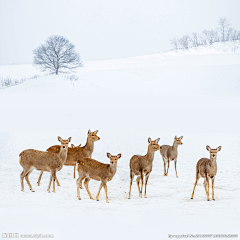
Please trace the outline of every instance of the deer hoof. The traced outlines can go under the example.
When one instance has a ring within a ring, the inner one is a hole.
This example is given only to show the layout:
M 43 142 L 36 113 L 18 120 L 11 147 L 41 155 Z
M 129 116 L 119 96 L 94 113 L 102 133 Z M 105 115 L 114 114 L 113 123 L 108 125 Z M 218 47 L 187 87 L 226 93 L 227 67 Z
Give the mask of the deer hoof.
M 78 198 L 78 200 L 81 200 L 81 198 Z
M 213 199 L 211 200 L 215 201 L 215 199 Z
M 193 199 L 192 197 L 191 199 Z

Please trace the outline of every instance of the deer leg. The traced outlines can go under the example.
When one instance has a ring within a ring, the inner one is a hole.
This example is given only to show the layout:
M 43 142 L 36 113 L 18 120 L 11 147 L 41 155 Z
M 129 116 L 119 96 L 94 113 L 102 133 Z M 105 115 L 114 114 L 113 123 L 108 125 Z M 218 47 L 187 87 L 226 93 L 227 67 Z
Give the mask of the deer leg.
M 177 160 L 175 158 L 175 168 L 176 176 L 178 179 L 177 170 L 177 166 L 176 168 Z
M 194 186 L 192 194 L 191 199 L 193 199 L 195 189 L 198 181 L 200 177 L 197 171 L 195 185 Z
M 169 166 L 170 162 L 169 158 L 168 160 L 168 165 L 167 169 L 166 176 L 168 175 Z
M 106 182 L 102 182 L 103 186 L 105 190 L 106 196 L 106 202 L 109 203 L 108 196 L 107 187 L 107 183 Z
M 84 181 L 85 176 L 80 179 L 80 183 L 78 184 L 80 184 L 80 188 L 83 189 L 82 184 L 83 179 Z
M 134 176 L 134 173 L 130 172 L 130 185 L 129 196 L 129 200 L 131 196 L 131 189 Z
M 140 184 L 141 180 L 141 176 L 138 176 L 136 180 L 139 192 L 139 198 L 140 196 L 141 191 Z
M 87 191 L 90 198 L 90 199 L 94 199 L 93 198 L 89 190 L 88 185 L 88 184 L 90 180 L 89 178 L 85 178 L 84 185 Z
M 80 179 L 79 177 L 76 181 L 77 187 L 77 196 L 79 200 L 81 200 L 80 195 Z
M 55 186 L 56 176 L 56 172 L 55 168 L 52 172 L 53 188 L 53 192 L 55 193 Z
M 33 169 L 29 171 L 25 176 L 26 181 L 29 187 L 32 192 L 36 192 L 32 189 L 32 187 L 28 178 L 30 174 L 33 170 Z
M 213 176 L 212 181 L 212 200 L 215 200 L 214 195 L 214 180 L 215 180 Z
M 75 178 L 75 172 L 76 166 L 74 166 L 74 173 L 73 177 Z
M 52 172 L 50 172 L 50 179 L 48 189 L 49 194 L 50 193 L 50 189 L 52 180 Z
M 57 186 L 60 186 L 60 184 L 56 175 L 56 180 Z
M 166 174 L 166 164 L 165 159 L 163 159 L 164 165 L 164 176 L 168 176 Z
M 20 175 L 21 187 L 21 191 L 25 192 L 24 191 L 24 178 L 28 172 L 30 170 L 23 170 L 21 174 Z
M 209 196 L 209 180 L 207 176 L 206 175 L 206 180 L 204 181 L 205 185 L 205 188 L 207 196 L 207 200 L 210 201 Z
M 40 174 L 37 182 L 38 186 L 40 186 L 41 176 L 42 178 L 43 172 L 42 170 Z
M 150 174 L 149 172 L 145 177 L 145 190 L 144 197 L 147 198 L 146 192 L 148 179 Z
M 141 184 L 140 197 L 142 197 L 143 186 L 144 180 L 144 176 L 142 171 L 141 173 Z
M 96 200 L 99 201 L 99 198 L 100 192 L 103 186 L 101 182 L 98 193 L 96 197 Z
M 207 189 L 206 185 L 207 187 L 207 183 L 205 179 L 204 182 L 205 183 L 203 183 L 206 194 L 207 195 L 208 194 Z

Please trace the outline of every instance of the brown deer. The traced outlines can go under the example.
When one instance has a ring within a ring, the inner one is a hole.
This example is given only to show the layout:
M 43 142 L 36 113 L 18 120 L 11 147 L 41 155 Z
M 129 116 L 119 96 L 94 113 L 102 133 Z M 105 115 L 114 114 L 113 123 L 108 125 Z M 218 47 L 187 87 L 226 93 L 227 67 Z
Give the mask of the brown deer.
M 92 132 L 89 130 L 88 132 L 87 141 L 85 145 L 86 146 L 81 147 L 71 148 L 69 148 L 66 162 L 65 161 L 64 165 L 69 166 L 74 166 L 74 179 L 75 177 L 75 169 L 77 160 L 83 158 L 91 158 L 92 156 L 93 151 L 94 147 L 94 142 L 99 140 L 101 139 L 97 136 L 98 130 Z M 58 153 L 60 151 L 60 147 L 59 145 L 55 145 L 48 148 L 47 151 L 50 152 Z M 42 171 L 39 176 L 38 182 L 37 182 L 39 187 L 40 186 L 41 176 L 42 178 L 43 172 L 44 171 Z M 59 182 L 56 178 L 57 185 L 60 186 Z
M 166 145 L 162 145 L 160 149 L 160 153 L 163 159 L 164 165 L 164 175 L 167 176 L 168 174 L 169 167 L 170 161 L 173 161 L 173 159 L 175 163 L 175 167 L 176 177 L 178 177 L 177 172 L 177 157 L 178 153 L 177 151 L 178 145 L 182 145 L 183 144 L 181 140 L 182 140 L 183 136 L 182 136 L 178 138 L 175 136 L 173 144 L 173 146 Z M 166 171 L 166 166 L 167 162 L 168 164 L 167 170 Z
M 148 179 L 152 170 L 152 166 L 154 157 L 155 150 L 156 151 L 160 149 L 160 145 L 158 143 L 160 139 L 161 138 L 159 138 L 154 141 L 151 140 L 151 138 L 148 138 L 148 144 L 149 142 L 147 154 L 143 156 L 138 155 L 134 155 L 130 160 L 130 183 L 129 198 L 130 200 L 132 183 L 135 175 L 137 175 L 138 176 L 136 180 L 138 187 L 139 192 L 139 196 L 142 197 L 143 186 L 144 180 L 144 175 L 145 177 L 145 190 L 144 197 L 148 197 L 146 195 L 146 191 Z M 141 188 L 140 185 L 140 181 L 141 183 Z
M 196 179 L 194 187 L 192 194 L 191 199 L 193 199 L 194 193 L 197 183 L 200 178 L 200 177 L 204 178 L 204 186 L 206 193 L 208 202 L 210 200 L 209 197 L 209 183 L 210 177 L 212 180 L 212 200 L 215 200 L 214 195 L 214 182 L 217 171 L 217 161 L 216 163 L 217 155 L 217 151 L 218 153 L 221 149 L 221 146 L 215 149 L 211 149 L 207 144 L 206 148 L 210 153 L 210 159 L 206 158 L 202 158 L 197 162 L 196 169 Z
M 34 192 L 30 183 L 29 179 L 28 179 L 30 174 L 34 169 L 42 171 L 46 171 L 51 172 L 50 180 L 48 188 L 48 192 L 50 192 L 50 188 L 52 180 L 53 180 L 53 191 L 55 194 L 55 188 L 56 172 L 61 170 L 67 158 L 68 147 L 68 143 L 71 141 L 71 137 L 66 140 L 64 140 L 60 137 L 57 138 L 61 142 L 60 151 L 57 153 L 40 151 L 32 149 L 25 150 L 20 153 L 19 164 L 23 167 L 23 171 L 20 175 L 21 183 L 21 190 L 24 191 L 24 185 L 23 181 L 25 176 L 25 178 L 27 183 L 28 184 L 31 191 Z
M 116 155 L 118 156 L 113 156 L 109 153 L 107 153 L 107 157 L 110 158 L 110 164 L 105 164 L 90 158 L 84 158 L 77 161 L 77 169 L 79 177 L 76 182 L 77 184 L 77 196 L 79 200 L 81 200 L 80 195 L 80 189 L 82 180 L 85 178 L 84 183 L 84 185 L 87 191 L 90 198 L 91 199 L 93 199 L 88 187 L 89 182 L 91 179 L 99 181 L 101 181 L 100 187 L 97 195 L 96 200 L 99 201 L 99 195 L 102 188 L 103 187 L 104 187 L 106 195 L 106 202 L 109 203 L 107 189 L 107 182 L 111 181 L 115 174 L 117 169 L 117 165 L 118 159 L 122 158 L 121 157 L 121 154 Z
M 77 146 L 76 146 L 73 144 L 71 144 L 71 148 L 77 148 L 81 147 L 81 144 L 80 144 Z

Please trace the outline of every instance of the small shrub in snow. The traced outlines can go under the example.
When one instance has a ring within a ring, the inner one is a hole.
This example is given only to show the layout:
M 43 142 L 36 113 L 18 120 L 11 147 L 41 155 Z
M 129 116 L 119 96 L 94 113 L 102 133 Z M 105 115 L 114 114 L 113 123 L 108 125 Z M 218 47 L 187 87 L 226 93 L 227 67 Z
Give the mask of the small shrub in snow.
M 13 79 L 9 77 L 3 78 L 0 79 L 1 85 L 0 89 L 1 87 L 1 89 L 6 88 L 8 87 L 17 85 L 22 83 L 28 80 L 32 79 L 36 79 L 40 76 L 38 75 L 34 75 L 26 78 L 14 79 Z

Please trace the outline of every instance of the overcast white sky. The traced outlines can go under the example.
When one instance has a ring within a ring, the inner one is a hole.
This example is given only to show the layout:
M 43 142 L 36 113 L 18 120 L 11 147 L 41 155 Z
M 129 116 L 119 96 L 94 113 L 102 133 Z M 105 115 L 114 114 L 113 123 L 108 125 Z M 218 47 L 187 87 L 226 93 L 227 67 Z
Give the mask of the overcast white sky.
M 209 29 L 216 28 L 219 17 L 224 16 L 230 20 L 233 27 L 240 30 L 240 0 L 0 0 L 0 65 L 6 64 L 27 63 L 31 63 L 33 58 L 32 54 L 32 50 L 45 41 L 48 36 L 57 34 L 64 36 L 73 43 L 80 54 L 83 61 L 90 60 L 118 58 L 148 54 L 167 51 L 171 48 L 170 39 L 194 32 L 200 32 L 205 29 Z

